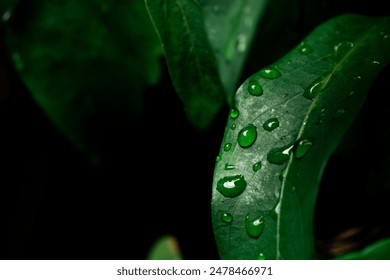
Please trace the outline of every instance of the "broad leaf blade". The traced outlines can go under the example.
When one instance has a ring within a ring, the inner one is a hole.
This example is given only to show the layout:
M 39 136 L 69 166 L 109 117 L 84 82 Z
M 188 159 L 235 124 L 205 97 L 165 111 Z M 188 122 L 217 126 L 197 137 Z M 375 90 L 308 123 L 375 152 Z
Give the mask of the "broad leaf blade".
M 234 114 L 229 118 L 219 156 L 214 172 L 212 210 L 214 232 L 222 259 L 309 259 L 313 257 L 313 212 L 319 184 L 326 162 L 337 146 L 343 134 L 349 126 L 359 110 L 372 83 L 377 75 L 390 59 L 390 18 L 371 18 L 355 15 L 344 15 L 333 19 L 321 25 L 306 37 L 304 41 L 284 57 L 267 69 L 255 74 L 245 81 L 237 91 L 235 100 L 239 115 Z
M 390 260 L 390 238 L 388 238 L 376 242 L 359 251 L 348 253 L 344 255 L 334 258 L 337 260 Z
M 207 129 L 211 124 L 225 102 L 225 95 L 223 87 L 221 84 L 215 57 L 212 49 L 209 43 L 204 27 L 203 14 L 201 6 L 197 0 L 145 0 L 148 10 L 156 29 L 165 52 L 166 59 L 173 83 L 177 93 L 184 105 L 187 116 L 191 124 L 200 129 Z
M 131 1 L 111 1 L 107 0 L 91 1 L 80 1 L 74 0 L 54 2 L 48 1 L 28 1 L 20 0 L 5 22 L 8 50 L 14 61 L 15 68 L 19 73 L 22 81 L 56 127 L 93 160 L 100 161 L 100 152 L 107 138 L 123 130 L 129 129 L 130 124 L 143 119 L 143 95 L 146 88 L 157 81 L 159 74 L 159 59 L 161 55 L 161 48 L 147 12 L 143 0 Z
M 269 2 L 268 0 L 238 0 L 234 1 L 214 0 L 200 0 L 203 9 L 205 24 L 209 40 L 215 54 L 222 83 L 225 89 L 229 105 L 237 88 L 237 84 L 242 73 L 243 68 L 255 34 L 257 30 L 259 20 L 261 19 Z

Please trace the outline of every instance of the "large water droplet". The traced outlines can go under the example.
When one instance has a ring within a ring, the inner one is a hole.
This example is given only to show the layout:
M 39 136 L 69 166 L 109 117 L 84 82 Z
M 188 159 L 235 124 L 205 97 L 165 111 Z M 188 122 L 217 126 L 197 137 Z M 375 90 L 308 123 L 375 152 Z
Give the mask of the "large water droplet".
M 252 167 L 253 171 L 256 172 L 260 170 L 262 166 L 261 162 L 259 162 L 255 163 Z
M 305 42 L 302 42 L 300 45 L 300 47 L 299 51 L 301 54 L 305 54 L 305 55 L 310 53 L 312 52 L 312 48 Z
M 257 131 L 256 126 L 255 126 L 252 124 L 248 124 L 248 125 L 241 129 L 241 131 L 239 132 L 237 141 L 241 147 L 246 148 L 252 145 L 255 141 L 257 137 Z
M 224 169 L 227 170 L 232 170 L 237 168 L 235 167 L 237 166 L 226 163 Z
M 278 126 L 279 128 L 279 122 L 278 118 L 270 118 L 272 119 L 268 119 L 263 125 L 263 127 L 266 131 L 270 131 L 269 132 L 277 128 Z
M 261 96 L 263 94 L 263 90 L 261 86 L 257 81 L 253 80 L 251 80 L 248 85 L 247 91 L 248 89 L 249 94 L 256 96 Z
M 272 67 L 266 67 L 259 71 L 259 75 L 264 78 L 271 79 L 275 79 L 281 76 L 281 74 L 276 68 Z
M 248 235 L 253 238 L 257 238 L 256 239 L 260 237 L 264 230 L 265 224 L 264 218 L 263 216 L 259 216 L 254 219 L 253 219 L 248 215 L 245 219 L 245 228 Z
M 230 117 L 234 119 L 235 119 L 239 116 L 239 112 L 237 108 L 232 108 L 230 112 Z
M 354 46 L 354 44 L 352 42 L 348 41 L 345 41 L 338 43 L 335 45 L 334 46 L 334 50 L 337 57 L 343 56 L 351 50 Z
M 317 95 L 319 93 L 325 88 L 325 82 L 324 78 L 320 77 L 322 78 L 316 80 L 304 91 L 303 96 L 308 99 L 313 100 Z
M 267 159 L 270 163 L 279 165 L 284 163 L 285 162 L 289 159 L 291 148 L 292 150 L 293 145 L 289 145 L 284 147 L 276 148 L 271 149 L 267 155 Z
M 266 257 L 264 253 L 260 252 L 257 257 L 257 260 L 266 260 Z
M 228 197 L 235 197 L 241 194 L 245 189 L 247 185 L 247 183 L 245 180 L 243 175 L 236 175 L 232 176 L 228 176 L 224 177 L 217 182 L 217 189 L 223 196 Z
M 224 146 L 224 151 L 229 151 L 231 149 L 232 145 L 231 143 L 226 143 Z
M 233 220 L 233 216 L 231 214 L 227 213 L 223 213 L 221 216 L 221 220 L 226 223 L 231 223 Z
M 312 146 L 313 144 L 311 140 L 307 139 L 303 139 L 298 141 L 297 141 L 295 145 L 295 149 L 294 154 L 296 158 L 302 158 Z

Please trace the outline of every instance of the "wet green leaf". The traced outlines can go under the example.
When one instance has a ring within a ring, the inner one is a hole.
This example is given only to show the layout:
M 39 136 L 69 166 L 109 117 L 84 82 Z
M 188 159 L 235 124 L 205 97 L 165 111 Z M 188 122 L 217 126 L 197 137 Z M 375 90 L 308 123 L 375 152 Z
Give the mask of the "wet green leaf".
M 313 259 L 313 213 L 319 185 L 324 167 L 361 107 L 373 81 L 390 59 L 390 17 L 373 18 L 350 14 L 337 17 L 324 23 L 311 32 L 304 40 L 285 56 L 268 67 L 280 71 L 280 77 L 266 78 L 257 73 L 248 78 L 237 91 L 235 99 L 239 117 L 228 119 L 220 154 L 220 160 L 216 164 L 214 173 L 212 207 L 213 226 L 221 259 L 270 259 Z M 256 127 L 257 138 L 250 146 L 239 146 L 240 130 L 249 125 Z M 217 189 L 223 183 L 224 189 L 235 189 L 235 183 L 225 179 L 235 177 L 246 183 L 245 190 L 234 197 L 226 197 Z M 261 220 L 262 231 L 258 236 L 248 235 L 245 222 L 248 216 L 255 222 Z M 262 95 L 249 94 L 254 81 L 260 85 L 263 91 Z M 278 120 L 279 125 L 272 130 L 263 129 L 270 119 Z M 220 218 L 221 213 L 229 213 L 233 218 L 233 223 L 225 224 Z M 251 166 L 261 161 L 261 169 L 255 172 Z M 222 151 L 225 143 L 232 143 L 231 149 L 227 152 Z M 235 169 L 225 170 L 224 165 L 235 166 Z M 237 126 L 235 130 L 231 129 L 232 125 Z
M 376 242 L 359 251 L 348 253 L 344 255 L 334 258 L 337 260 L 389 260 L 390 258 L 390 239 L 388 238 Z

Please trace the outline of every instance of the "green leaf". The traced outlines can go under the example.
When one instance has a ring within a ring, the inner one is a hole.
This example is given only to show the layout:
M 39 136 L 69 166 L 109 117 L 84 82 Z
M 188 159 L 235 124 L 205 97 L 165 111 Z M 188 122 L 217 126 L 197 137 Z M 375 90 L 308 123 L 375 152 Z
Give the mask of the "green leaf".
M 219 112 L 225 103 L 225 93 L 219 77 L 216 60 L 205 31 L 202 7 L 197 0 L 145 0 L 148 10 L 158 34 L 164 50 L 171 77 L 177 93 L 184 105 L 188 119 L 192 125 L 200 129 L 207 129 L 212 123 L 215 117 Z
M 348 253 L 347 254 L 334 258 L 337 260 L 390 260 L 390 238 L 388 238 L 376 242 L 370 245 L 363 249 L 364 250 Z
M 373 81 L 390 59 L 390 17 L 372 18 L 356 15 L 342 15 L 324 23 L 311 32 L 305 39 L 283 58 L 249 77 L 238 89 L 235 99 L 238 113 L 228 119 L 223 141 L 214 171 L 212 206 L 213 227 L 221 259 L 310 259 L 314 257 L 313 234 L 313 213 L 321 176 L 328 160 L 361 107 Z M 228 221 L 223 217 L 231 217 Z
M 9 52 L 13 59 L 15 68 L 19 73 L 22 81 L 35 99 L 58 129 L 63 133 L 83 151 L 93 158 L 99 157 L 98 153 L 107 135 L 128 128 L 130 124 L 143 118 L 143 91 L 158 80 L 160 63 L 158 59 L 162 56 L 161 48 L 143 1 L 108 0 L 88 1 L 71 0 L 67 1 L 29 1 L 21 0 L 5 23 L 6 31 L 6 41 Z
M 229 105 L 231 102 L 238 85 L 237 84 L 241 76 L 248 53 L 252 44 L 253 38 L 256 33 L 259 20 L 261 19 L 269 2 L 268 0 L 238 0 L 234 1 L 214 0 L 199 0 L 203 9 L 205 25 L 210 43 L 212 47 L 217 60 L 221 80 L 226 92 Z
M 179 246 L 177 241 L 175 237 L 170 235 L 164 235 L 157 239 L 151 248 L 146 259 L 149 260 L 178 260 L 182 259 L 182 258 Z

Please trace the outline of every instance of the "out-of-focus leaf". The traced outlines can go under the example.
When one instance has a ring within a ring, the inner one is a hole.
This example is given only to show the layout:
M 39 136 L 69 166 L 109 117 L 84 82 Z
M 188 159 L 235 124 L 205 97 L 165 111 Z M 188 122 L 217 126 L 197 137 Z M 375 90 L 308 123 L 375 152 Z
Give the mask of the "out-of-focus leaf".
M 219 251 L 222 259 L 312 259 L 314 254 L 313 237 L 313 213 L 319 185 L 324 167 L 359 110 L 371 85 L 377 76 L 390 59 L 390 17 L 373 18 L 356 15 L 343 15 L 326 22 L 318 27 L 305 38 L 303 42 L 278 61 L 248 78 L 237 91 L 235 100 L 237 108 L 229 118 L 214 173 L 212 208 L 213 226 Z
M 22 80 L 37 102 L 56 126 L 63 133 L 83 151 L 93 158 L 98 158 L 102 140 L 111 131 L 118 131 L 129 128 L 129 124 L 142 119 L 143 109 L 143 94 L 146 87 L 156 82 L 159 76 L 159 58 L 161 54 L 161 48 L 142 0 L 132 1 L 117 0 L 81 1 L 74 0 L 62 1 L 34 1 L 21 0 L 5 21 L 7 47 Z
M 218 67 L 222 83 L 225 89 L 227 95 L 227 99 L 230 105 L 232 102 L 233 96 L 238 86 L 237 84 L 242 73 L 246 61 L 247 55 L 252 45 L 253 37 L 256 33 L 259 20 L 262 16 L 269 1 L 267 0 L 237 0 L 233 1 L 215 0 L 199 0 L 203 9 L 205 25 L 209 40 L 215 54 L 218 63 Z
M 177 93 L 183 103 L 189 122 L 195 127 L 202 130 L 209 128 L 213 122 L 215 117 L 219 112 L 225 103 L 225 92 L 220 80 L 216 60 L 205 31 L 202 7 L 197 0 L 145 0 L 148 10 L 158 34 L 165 53 L 166 58 L 171 77 Z
M 169 235 L 165 235 L 156 240 L 156 241 L 151 248 L 147 257 L 148 260 L 178 260 L 182 259 L 179 246 L 177 241 L 175 237 Z
M 344 255 L 334 258 L 337 260 L 390 260 L 390 238 L 388 238 L 376 242 L 359 251 L 348 253 Z

